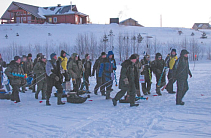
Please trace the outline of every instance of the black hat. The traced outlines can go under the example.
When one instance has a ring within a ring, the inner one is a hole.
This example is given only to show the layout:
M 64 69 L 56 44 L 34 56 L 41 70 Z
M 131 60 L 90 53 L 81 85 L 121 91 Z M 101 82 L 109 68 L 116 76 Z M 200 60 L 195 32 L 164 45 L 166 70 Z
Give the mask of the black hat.
M 63 49 L 61 52 L 61 57 L 63 57 L 64 52 L 66 55 L 66 53 Z
M 26 58 L 26 55 L 22 55 L 22 58 Z
M 159 53 L 156 53 L 155 57 L 156 55 L 156 59 L 159 59 L 157 58 L 161 56 L 161 57 L 163 56 Z
M 137 59 L 137 55 L 136 54 L 132 54 L 129 59 L 131 60 L 132 59 Z
M 86 53 L 85 58 L 89 56 L 89 54 L 87 54 Z
M 185 54 L 189 54 L 189 52 L 185 49 L 183 49 L 180 54 L 180 56 L 184 56 Z
M 38 53 L 37 55 L 37 59 L 38 58 L 42 56 L 42 53 Z
M 102 57 L 102 55 L 106 55 L 105 51 L 104 53 L 103 51 L 101 54 Z
M 172 49 L 171 52 L 175 52 L 176 54 L 176 49 Z
M 29 52 L 28 57 L 32 57 L 32 54 L 30 53 Z
M 14 61 L 18 61 L 16 60 L 21 59 L 20 56 L 15 56 L 14 59 Z

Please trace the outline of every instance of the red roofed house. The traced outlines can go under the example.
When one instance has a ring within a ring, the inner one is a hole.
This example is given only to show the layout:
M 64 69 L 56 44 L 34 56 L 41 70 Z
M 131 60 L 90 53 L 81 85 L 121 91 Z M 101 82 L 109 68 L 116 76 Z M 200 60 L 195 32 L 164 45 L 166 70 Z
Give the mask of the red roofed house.
M 72 5 L 62 6 L 59 4 L 57 6 L 51 7 L 39 7 L 25 4 L 16 2 L 12 2 L 11 4 L 2 16 L 1 19 L 1 24 L 20 23 L 40 24 L 42 24 L 46 22 L 48 23 L 55 24 L 63 23 L 80 24 L 84 24 L 88 23 L 88 15 L 78 12 L 76 5 Z

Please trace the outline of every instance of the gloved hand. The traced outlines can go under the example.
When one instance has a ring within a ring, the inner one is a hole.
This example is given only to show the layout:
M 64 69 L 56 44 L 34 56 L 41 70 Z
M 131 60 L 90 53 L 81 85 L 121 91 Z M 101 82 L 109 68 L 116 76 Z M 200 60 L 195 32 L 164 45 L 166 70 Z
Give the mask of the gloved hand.
M 125 84 L 129 84 L 128 78 L 126 78 L 123 80 L 125 83 Z
M 59 81 L 59 77 L 57 75 L 55 78 L 56 81 Z

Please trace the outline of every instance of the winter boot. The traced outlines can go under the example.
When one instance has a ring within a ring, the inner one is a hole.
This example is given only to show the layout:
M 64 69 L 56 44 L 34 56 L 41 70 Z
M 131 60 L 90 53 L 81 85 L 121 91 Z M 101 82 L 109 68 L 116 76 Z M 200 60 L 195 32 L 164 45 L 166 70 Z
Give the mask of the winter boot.
M 57 105 L 63 105 L 66 104 L 61 101 L 62 95 L 62 93 L 57 93 Z
M 162 95 L 160 91 L 160 87 L 156 87 L 156 94 L 157 92 L 158 96 L 162 96 Z
M 50 106 L 52 105 L 48 102 L 50 101 L 46 101 L 46 106 Z
M 130 107 L 139 106 L 139 104 L 135 104 L 135 96 L 131 96 L 130 94 Z
M 107 90 L 106 93 L 106 99 L 112 99 L 110 96 L 110 94 L 111 90 Z
M 115 98 L 113 98 L 112 101 L 114 106 L 118 105 L 117 104 L 117 102 Z
M 36 92 L 35 97 L 35 99 L 38 99 L 38 94 Z

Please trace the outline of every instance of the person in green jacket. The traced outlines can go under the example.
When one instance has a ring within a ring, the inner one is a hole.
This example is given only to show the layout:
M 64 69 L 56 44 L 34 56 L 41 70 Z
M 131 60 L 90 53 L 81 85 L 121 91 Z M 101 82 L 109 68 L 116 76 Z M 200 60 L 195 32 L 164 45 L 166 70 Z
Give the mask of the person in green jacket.
M 37 76 L 36 80 L 37 84 L 37 90 L 35 94 L 35 99 L 38 99 L 39 92 L 42 90 L 42 100 L 46 99 L 46 92 L 47 88 L 46 77 L 46 56 L 42 55 L 40 60 L 35 64 L 33 71 L 36 75 Z

